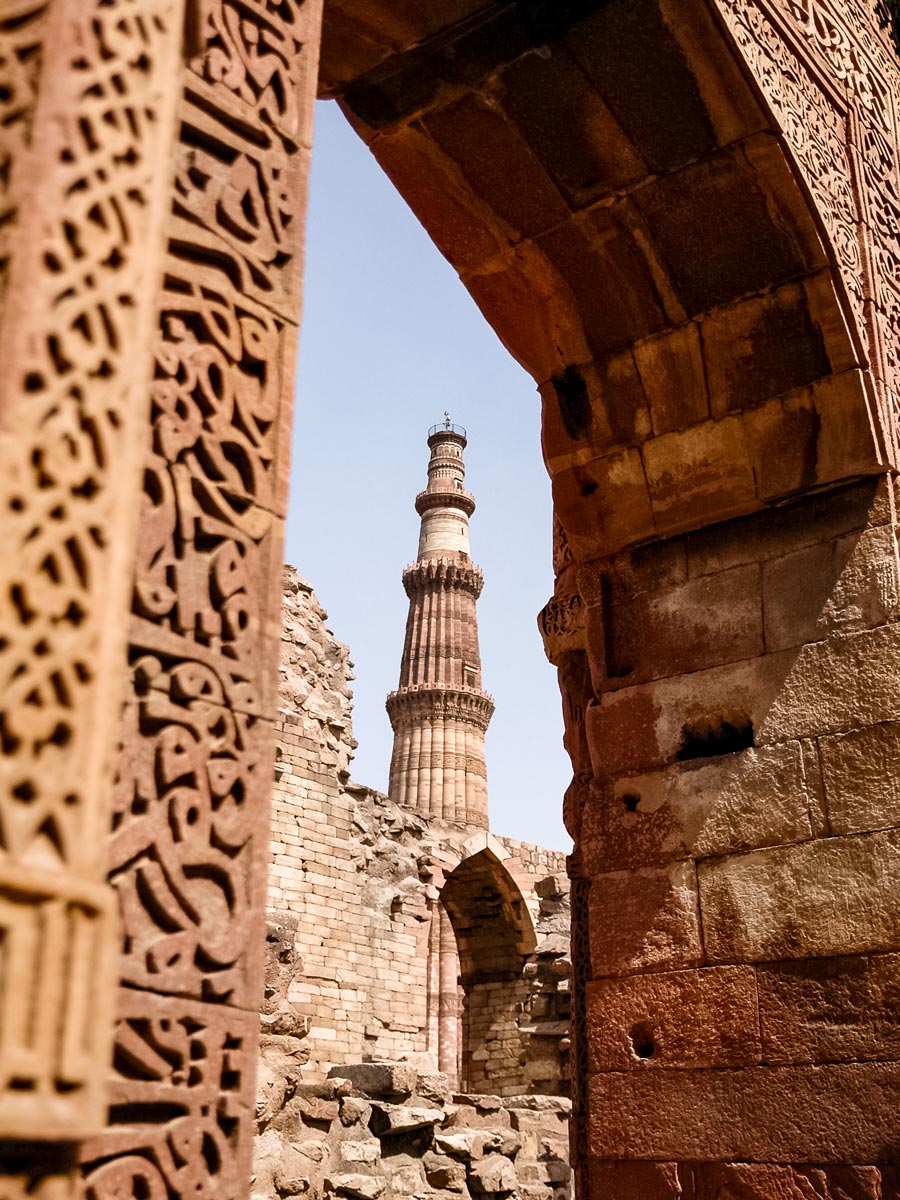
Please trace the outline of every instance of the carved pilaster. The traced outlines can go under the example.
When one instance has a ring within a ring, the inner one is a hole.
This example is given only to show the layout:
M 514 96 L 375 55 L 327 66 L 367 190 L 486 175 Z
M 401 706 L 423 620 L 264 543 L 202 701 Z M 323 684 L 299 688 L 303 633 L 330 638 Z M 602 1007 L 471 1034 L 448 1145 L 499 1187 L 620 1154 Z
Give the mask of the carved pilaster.
M 116 974 L 115 896 L 104 880 L 116 729 L 124 682 L 128 591 L 146 437 L 152 333 L 155 325 L 183 25 L 183 0 L 54 0 L 41 4 L 17 2 L 0 6 L 0 304 L 0 730 L 0 937 L 3 947 L 0 1005 L 0 1135 L 22 1139 L 73 1140 L 95 1132 L 104 1125 Z

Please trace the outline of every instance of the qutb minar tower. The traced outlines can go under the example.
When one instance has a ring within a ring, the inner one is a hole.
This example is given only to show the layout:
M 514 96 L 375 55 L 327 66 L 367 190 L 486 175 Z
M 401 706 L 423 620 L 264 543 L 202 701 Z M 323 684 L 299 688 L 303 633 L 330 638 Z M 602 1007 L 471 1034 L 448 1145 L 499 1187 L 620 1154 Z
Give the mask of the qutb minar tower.
M 452 424 L 445 413 L 446 420 L 429 431 L 428 483 L 415 502 L 421 521 L 417 560 L 403 571 L 403 583 L 410 602 L 398 689 L 388 696 L 386 707 L 395 733 L 388 791 L 392 800 L 427 817 L 479 828 L 488 828 L 485 734 L 495 707 L 490 696 L 483 691 L 475 605 L 483 586 L 483 574 L 470 560 L 469 519 L 475 508 L 474 497 L 465 490 L 464 450 L 467 444 L 465 429 Z

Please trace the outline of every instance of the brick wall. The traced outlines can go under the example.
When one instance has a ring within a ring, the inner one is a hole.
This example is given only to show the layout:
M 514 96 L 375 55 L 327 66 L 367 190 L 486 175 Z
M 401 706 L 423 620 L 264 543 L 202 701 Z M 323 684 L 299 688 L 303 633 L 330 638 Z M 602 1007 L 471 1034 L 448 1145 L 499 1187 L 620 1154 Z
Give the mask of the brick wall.
M 470 883 L 457 889 L 460 901 L 451 916 L 458 939 L 474 939 L 476 953 L 463 975 L 468 994 L 461 1026 L 468 1056 L 463 1076 L 483 1091 L 564 1093 L 568 1074 L 568 887 L 563 854 L 478 831 L 425 820 L 350 779 L 352 671 L 348 650 L 326 629 L 326 616 L 308 584 L 286 568 L 276 780 L 274 785 L 268 897 L 270 924 L 293 931 L 294 964 L 283 990 L 286 1003 L 309 1025 L 304 1045 L 308 1077 L 322 1077 L 331 1066 L 367 1059 L 396 1059 L 435 1052 L 429 1040 L 428 949 L 431 922 L 445 889 L 464 872 Z M 492 976 L 490 955 L 506 950 L 501 972 Z M 491 899 L 475 903 L 482 893 L 502 898 L 502 921 Z M 513 955 L 505 944 L 512 928 L 519 930 Z

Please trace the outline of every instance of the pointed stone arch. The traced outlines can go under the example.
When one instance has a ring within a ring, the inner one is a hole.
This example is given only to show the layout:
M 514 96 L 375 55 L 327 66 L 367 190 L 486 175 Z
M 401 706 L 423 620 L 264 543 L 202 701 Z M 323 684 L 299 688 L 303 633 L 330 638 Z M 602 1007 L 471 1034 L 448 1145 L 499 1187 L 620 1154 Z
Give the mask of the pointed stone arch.
M 439 896 L 456 938 L 462 999 L 459 1064 L 461 1086 L 468 1091 L 515 1095 L 529 1090 L 523 1068 L 526 1060 L 520 1019 L 529 987 L 523 973 L 535 950 L 537 940 L 533 920 L 523 894 L 493 847 L 487 844 L 464 857 L 445 879 Z

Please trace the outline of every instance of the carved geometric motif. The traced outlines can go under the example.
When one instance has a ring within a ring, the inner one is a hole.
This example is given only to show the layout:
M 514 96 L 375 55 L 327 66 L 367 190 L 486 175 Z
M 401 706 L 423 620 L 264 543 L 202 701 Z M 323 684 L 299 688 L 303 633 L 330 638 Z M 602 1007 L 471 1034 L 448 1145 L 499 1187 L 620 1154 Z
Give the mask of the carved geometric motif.
M 173 1196 L 197 1200 L 240 1200 L 247 1193 L 258 1015 L 125 989 L 121 990 L 116 1037 L 115 1070 L 111 1087 L 111 1130 L 101 1139 L 84 1145 L 83 1157 L 100 1159 L 85 1174 L 84 1193 L 89 1200 L 167 1200 Z
M 168 188 L 176 77 L 183 21 L 181 0 L 58 0 L 42 6 L 13 0 L 0 16 L 0 291 L 5 302 L 0 331 L 0 629 L 0 924 L 3 954 L 0 993 L 0 1135 L 42 1139 L 73 1138 L 102 1126 L 115 980 L 114 896 L 103 883 L 116 721 L 125 671 L 126 600 L 145 434 L 153 304 L 159 286 L 162 217 Z
M 16 160 L 22 156 L 30 141 L 43 57 L 43 39 L 45 34 L 48 0 L 6 0 L 0 12 L 0 306 L 3 302 L 16 225 L 15 201 L 11 186 Z
M 876 6 L 852 0 L 721 0 L 727 22 L 780 122 L 826 226 L 873 373 L 886 453 L 893 465 L 900 463 L 900 278 L 900 194 L 896 100 L 900 86 L 900 65 L 876 14 Z
M 298 332 L 302 240 L 321 9 L 319 0 L 200 0 L 199 51 L 183 71 L 175 165 L 150 396 L 150 438 L 146 453 L 128 649 L 131 680 L 121 725 L 109 876 L 118 894 L 122 926 L 121 987 L 111 1128 L 84 1152 L 87 1193 L 96 1200 L 190 1196 L 200 1200 L 243 1196 L 247 1185 L 264 942 L 263 907 L 274 735 L 272 722 L 280 640 L 281 554 L 294 357 Z

